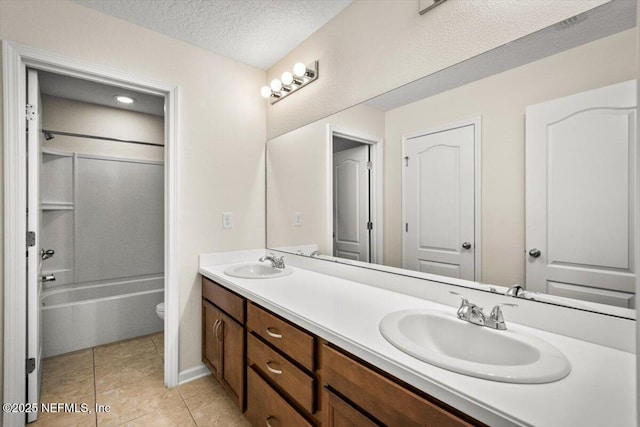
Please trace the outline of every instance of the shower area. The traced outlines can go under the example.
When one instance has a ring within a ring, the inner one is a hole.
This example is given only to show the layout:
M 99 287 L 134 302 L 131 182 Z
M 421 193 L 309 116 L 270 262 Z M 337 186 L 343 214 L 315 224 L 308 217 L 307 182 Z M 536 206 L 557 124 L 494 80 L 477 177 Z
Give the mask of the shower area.
M 156 306 L 164 301 L 164 122 L 161 98 L 151 101 L 151 107 L 119 108 L 113 99 L 115 88 L 40 71 L 39 76 L 42 96 L 41 181 L 40 185 L 41 217 L 42 295 L 41 317 L 42 357 L 49 357 L 82 349 L 163 331 L 163 322 L 156 312 Z M 144 98 L 144 94 L 134 94 L 134 98 Z

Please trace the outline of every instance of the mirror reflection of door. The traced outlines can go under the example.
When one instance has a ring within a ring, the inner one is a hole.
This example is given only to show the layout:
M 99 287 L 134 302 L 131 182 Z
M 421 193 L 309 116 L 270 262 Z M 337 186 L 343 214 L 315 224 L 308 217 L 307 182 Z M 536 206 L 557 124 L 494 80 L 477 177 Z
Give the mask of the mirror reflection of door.
M 366 262 L 371 262 L 371 232 L 370 209 L 371 203 L 370 166 L 370 145 L 340 137 L 334 135 L 333 142 L 333 211 L 334 215 L 333 226 L 333 255 L 337 257 Z
M 633 229 L 636 162 L 636 81 L 629 81 L 529 106 L 526 113 L 526 286 L 528 290 L 630 308 L 634 307 L 635 286 Z
M 404 166 L 403 204 L 404 210 L 403 251 L 403 267 L 412 270 L 469 280 L 476 280 L 476 252 L 480 248 L 476 245 L 475 178 L 476 127 L 480 124 L 469 122 L 428 131 L 406 138 L 404 142 Z

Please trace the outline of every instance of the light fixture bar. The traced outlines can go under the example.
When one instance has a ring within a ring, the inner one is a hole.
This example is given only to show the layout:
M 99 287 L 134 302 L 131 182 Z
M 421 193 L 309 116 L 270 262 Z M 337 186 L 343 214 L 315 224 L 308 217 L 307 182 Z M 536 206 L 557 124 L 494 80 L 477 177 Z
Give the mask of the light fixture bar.
M 282 80 L 274 79 L 269 86 L 265 86 L 261 89 L 261 93 L 265 98 L 269 98 L 272 105 L 304 87 L 317 79 L 319 75 L 319 67 L 317 60 L 305 66 L 303 63 L 297 63 L 293 68 L 293 74 L 290 72 L 283 73 Z

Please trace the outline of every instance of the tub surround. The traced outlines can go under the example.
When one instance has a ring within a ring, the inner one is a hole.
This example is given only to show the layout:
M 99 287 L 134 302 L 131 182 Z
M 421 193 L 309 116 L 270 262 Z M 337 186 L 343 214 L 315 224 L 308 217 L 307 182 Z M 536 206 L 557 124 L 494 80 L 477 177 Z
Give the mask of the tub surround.
M 200 255 L 200 273 L 255 303 L 275 313 L 384 371 L 467 414 L 490 425 L 594 425 L 609 425 L 613 419 L 618 426 L 635 426 L 635 355 L 630 352 L 520 325 L 522 330 L 547 341 L 562 351 L 571 363 L 572 369 L 570 375 L 559 381 L 541 385 L 509 384 L 474 378 L 448 371 L 420 361 L 398 350 L 383 338 L 378 329 L 380 320 L 389 313 L 404 309 L 430 309 L 455 313 L 454 300 L 446 305 L 402 293 L 293 266 L 293 275 L 266 280 L 233 278 L 223 273 L 231 264 L 258 260 L 265 250 Z M 481 305 L 489 301 L 496 303 L 502 297 L 485 293 L 488 299 L 477 302 Z M 424 281 L 397 276 L 398 281 L 412 280 L 414 286 L 424 285 Z M 504 311 L 507 324 L 513 321 L 515 310 Z M 471 300 L 483 292 L 463 290 Z M 296 262 L 292 258 L 303 258 L 290 256 L 287 260 L 290 266 Z M 541 305 L 534 303 L 531 309 L 539 309 Z M 569 320 L 560 318 L 560 322 L 570 323 L 573 319 Z M 525 304 L 524 311 L 530 310 Z M 323 261 L 309 260 L 318 263 Z

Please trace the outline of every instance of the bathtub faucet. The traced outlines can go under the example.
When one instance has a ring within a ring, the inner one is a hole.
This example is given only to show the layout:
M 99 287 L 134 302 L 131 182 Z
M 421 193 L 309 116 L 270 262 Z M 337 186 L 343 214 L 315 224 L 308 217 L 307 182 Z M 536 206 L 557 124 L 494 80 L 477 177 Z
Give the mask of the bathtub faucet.
M 285 256 L 277 257 L 272 253 L 270 255 L 262 256 L 259 260 L 259 262 L 263 262 L 267 260 L 269 260 L 270 261 L 273 268 L 283 269 L 285 268 L 284 257 Z

